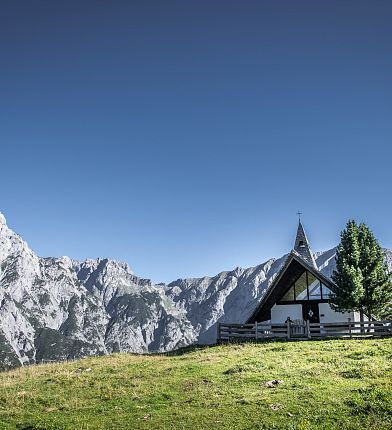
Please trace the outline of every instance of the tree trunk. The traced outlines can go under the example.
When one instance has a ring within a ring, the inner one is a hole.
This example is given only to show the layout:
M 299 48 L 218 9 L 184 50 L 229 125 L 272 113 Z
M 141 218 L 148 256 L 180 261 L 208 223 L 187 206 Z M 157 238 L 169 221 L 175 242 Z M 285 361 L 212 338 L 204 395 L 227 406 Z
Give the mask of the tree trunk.
M 368 321 L 370 322 L 373 321 L 372 315 L 372 311 L 369 307 L 367 310 L 368 317 Z M 372 327 L 369 323 L 368 328 L 367 332 L 368 331 L 369 332 L 371 331 L 371 327 Z
M 360 328 L 361 333 L 364 333 L 364 325 L 362 324 L 364 321 L 364 316 L 363 309 L 361 309 L 360 312 L 360 319 L 361 325 L 360 323 L 361 330 Z

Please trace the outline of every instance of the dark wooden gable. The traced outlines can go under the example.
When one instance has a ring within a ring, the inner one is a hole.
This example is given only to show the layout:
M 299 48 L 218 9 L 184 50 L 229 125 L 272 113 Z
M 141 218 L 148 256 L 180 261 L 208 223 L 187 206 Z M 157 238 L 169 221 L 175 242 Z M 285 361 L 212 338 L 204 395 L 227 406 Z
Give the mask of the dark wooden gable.
M 265 321 L 271 319 L 271 309 L 273 305 L 281 299 L 291 286 L 301 275 L 306 270 L 311 273 L 332 291 L 334 290 L 334 284 L 313 266 L 306 261 L 293 250 L 288 257 L 285 264 L 273 282 L 268 290 L 247 322 L 252 323 L 258 321 Z

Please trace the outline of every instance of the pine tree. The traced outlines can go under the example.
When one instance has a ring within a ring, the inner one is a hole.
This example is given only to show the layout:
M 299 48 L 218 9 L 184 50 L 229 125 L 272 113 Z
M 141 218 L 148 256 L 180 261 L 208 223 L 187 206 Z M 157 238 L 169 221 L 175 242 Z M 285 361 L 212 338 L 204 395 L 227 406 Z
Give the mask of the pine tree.
M 354 220 L 349 220 L 347 224 L 346 229 L 341 232 L 341 240 L 336 253 L 336 271 L 333 272 L 332 279 L 338 288 L 331 297 L 331 307 L 335 310 L 341 312 L 356 310 L 361 307 L 361 299 L 363 295 L 363 286 L 362 288 L 363 279 L 361 271 L 359 267 L 360 257 L 360 250 L 358 238 L 359 234 L 358 227 Z
M 349 220 L 346 229 L 341 232 L 341 241 L 337 249 L 336 262 L 336 269 L 333 274 L 332 278 L 337 287 L 331 298 L 331 306 L 334 310 L 342 312 L 347 311 L 359 311 L 369 316 L 381 316 L 392 301 L 392 284 L 384 258 L 383 252 L 374 235 L 368 227 L 363 223 L 358 226 L 354 220 Z
M 390 275 L 385 260 L 384 254 L 372 231 L 362 222 L 359 227 L 359 232 L 358 236 L 360 247 L 360 267 L 363 278 L 363 287 L 364 293 L 361 301 L 362 307 L 367 315 L 375 315 L 378 317 L 384 312 L 392 300 L 392 285 Z

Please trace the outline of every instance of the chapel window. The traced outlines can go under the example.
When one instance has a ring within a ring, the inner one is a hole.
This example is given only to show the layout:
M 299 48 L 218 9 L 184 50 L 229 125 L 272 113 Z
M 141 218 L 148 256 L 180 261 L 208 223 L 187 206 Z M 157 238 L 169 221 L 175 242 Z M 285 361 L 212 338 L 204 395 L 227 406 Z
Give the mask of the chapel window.
M 295 299 L 295 294 L 294 285 L 291 286 L 291 287 L 283 297 L 281 301 L 294 301 Z
M 317 278 L 312 274 L 308 272 L 308 279 L 309 299 L 312 300 L 319 300 L 322 298 L 321 293 L 321 284 L 318 278 Z
M 322 283 L 322 287 L 323 299 L 328 299 L 331 295 L 332 293 L 330 289 L 328 288 L 323 284 Z
M 306 270 L 299 278 L 295 283 L 295 288 L 296 300 L 306 300 L 308 299 L 307 290 L 307 281 Z
M 331 290 L 324 285 L 317 277 L 310 272 L 305 270 L 302 274 L 291 286 L 280 300 L 282 302 L 289 302 L 309 300 L 322 300 L 329 299 L 331 294 Z

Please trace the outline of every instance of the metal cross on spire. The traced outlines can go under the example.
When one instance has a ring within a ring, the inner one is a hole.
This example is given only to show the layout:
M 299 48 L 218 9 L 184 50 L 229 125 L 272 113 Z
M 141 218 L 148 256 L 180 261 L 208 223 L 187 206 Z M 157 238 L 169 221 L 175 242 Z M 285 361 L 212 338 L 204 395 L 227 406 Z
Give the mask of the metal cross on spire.
M 301 222 L 301 218 L 302 212 L 298 211 L 297 213 L 299 220 L 299 224 Z

